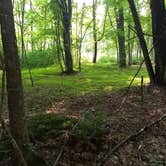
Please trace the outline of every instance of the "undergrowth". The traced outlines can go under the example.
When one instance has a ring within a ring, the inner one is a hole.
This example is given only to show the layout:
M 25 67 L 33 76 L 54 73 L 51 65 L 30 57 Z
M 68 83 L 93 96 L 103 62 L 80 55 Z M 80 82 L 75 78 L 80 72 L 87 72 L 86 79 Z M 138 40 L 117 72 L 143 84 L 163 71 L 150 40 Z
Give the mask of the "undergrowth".
M 95 114 L 91 112 L 86 112 L 81 115 L 80 119 L 69 117 L 63 115 L 47 114 L 40 114 L 33 116 L 29 117 L 28 122 L 28 126 L 30 133 L 31 138 L 33 139 L 42 140 L 46 140 L 49 138 L 56 138 L 56 137 L 66 133 L 67 132 L 73 137 L 82 140 L 90 139 L 95 137 L 100 136 L 104 133 L 105 127 L 105 118 L 103 114 L 101 113 L 97 113 Z

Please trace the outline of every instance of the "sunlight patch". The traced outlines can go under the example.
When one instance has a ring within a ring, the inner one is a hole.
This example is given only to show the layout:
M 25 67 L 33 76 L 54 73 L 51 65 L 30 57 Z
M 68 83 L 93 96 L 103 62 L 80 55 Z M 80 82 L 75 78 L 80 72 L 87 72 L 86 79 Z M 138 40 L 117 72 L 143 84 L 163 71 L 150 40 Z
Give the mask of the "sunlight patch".
M 107 86 L 103 88 L 105 89 L 103 90 L 112 90 L 112 86 Z

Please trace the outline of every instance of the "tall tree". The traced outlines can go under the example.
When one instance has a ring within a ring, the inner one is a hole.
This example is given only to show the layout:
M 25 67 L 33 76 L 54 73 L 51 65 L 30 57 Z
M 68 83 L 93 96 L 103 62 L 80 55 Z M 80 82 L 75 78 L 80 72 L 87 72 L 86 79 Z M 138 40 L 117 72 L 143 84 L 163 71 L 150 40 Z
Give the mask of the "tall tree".
M 152 21 L 153 41 L 154 48 L 155 50 L 155 69 L 156 71 L 155 76 L 155 80 L 157 84 L 166 84 L 166 47 L 165 45 L 166 41 L 166 16 L 165 1 L 163 0 L 151 0 L 150 3 L 151 7 Z
M 152 64 L 150 59 L 148 50 L 144 36 L 142 28 L 139 17 L 137 12 L 136 7 L 134 0 L 128 0 L 129 5 L 133 16 L 133 18 L 135 25 L 137 35 L 141 46 L 142 50 L 146 65 L 149 76 L 151 83 L 154 83 L 155 76 L 154 78 L 154 72 Z
M 0 17 L 1 31 L 3 47 L 4 51 L 5 65 L 7 81 L 8 102 L 9 113 L 10 127 L 10 128 L 12 135 L 18 144 L 21 149 L 27 144 L 28 140 L 27 128 L 25 118 L 25 112 L 23 108 L 24 104 L 23 96 L 23 92 L 21 76 L 19 60 L 15 32 L 14 24 L 13 11 L 12 1 L 10 0 L 1 0 L 0 3 L 0 13 L 1 11 Z
M 93 0 L 92 12 L 93 18 L 93 34 L 94 48 L 93 63 L 96 63 L 97 57 L 97 51 L 98 47 L 96 46 L 98 46 L 97 35 L 97 25 L 96 14 L 97 4 L 97 0 Z
M 62 16 L 63 32 L 63 40 L 65 56 L 65 61 L 66 73 L 69 74 L 73 73 L 73 60 L 72 56 L 71 41 L 71 26 L 72 10 L 72 0 L 60 0 L 60 4 L 62 11 Z
M 24 35 L 24 29 L 25 15 L 25 0 L 22 0 L 21 4 L 22 2 L 21 7 L 21 21 L 20 25 L 21 37 L 21 48 L 22 60 L 24 61 L 25 50 Z
M 72 43 L 71 36 L 71 31 L 72 9 L 72 0 L 52 0 L 51 3 L 51 7 L 54 14 L 57 19 L 57 10 L 59 11 L 58 18 L 59 19 L 60 19 L 62 26 L 62 32 L 63 44 L 64 54 L 65 60 L 64 58 L 65 72 L 67 74 L 72 74 L 74 72 L 73 67 L 73 61 L 72 52 L 71 41 Z
M 37 163 L 41 166 L 45 165 L 45 164 L 44 160 L 39 157 L 29 146 L 29 139 L 27 129 L 25 113 L 24 108 L 24 104 L 23 91 L 21 75 L 19 60 L 17 45 L 17 42 L 15 32 L 14 21 L 13 10 L 12 1 L 10 0 L 1 0 L 0 3 L 0 18 L 1 32 L 2 40 L 4 55 L 5 67 L 7 82 L 7 93 L 8 101 L 9 117 L 9 121 L 10 129 L 12 136 L 18 145 L 19 149 L 21 149 L 26 162 L 18 157 L 18 152 L 15 148 L 14 150 L 13 165 L 16 166 L 21 166 L 32 165 L 32 166 Z
M 123 0 L 121 3 L 118 3 L 117 19 L 117 28 L 118 34 L 117 32 L 118 38 L 118 44 L 119 52 L 118 50 L 119 54 L 119 66 L 122 68 L 126 67 L 126 58 L 125 43 L 125 37 L 124 22 L 124 11 L 123 6 L 122 2 L 123 4 Z

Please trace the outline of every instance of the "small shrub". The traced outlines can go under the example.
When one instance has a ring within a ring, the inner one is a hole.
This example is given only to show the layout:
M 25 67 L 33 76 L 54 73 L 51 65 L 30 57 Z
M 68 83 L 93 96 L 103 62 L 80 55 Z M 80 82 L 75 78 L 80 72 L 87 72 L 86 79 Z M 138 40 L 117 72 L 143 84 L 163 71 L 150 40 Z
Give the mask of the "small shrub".
M 27 60 L 29 65 L 32 69 L 33 68 L 47 67 L 54 64 L 56 60 L 55 56 L 52 50 L 47 50 L 43 53 L 42 51 L 38 50 L 39 51 L 27 52 L 27 59 L 23 60 L 21 59 L 20 61 L 22 62 L 21 65 L 22 68 L 27 68 Z
M 65 133 L 67 131 L 72 134 L 73 137 L 80 139 L 90 139 L 103 134 L 105 130 L 105 117 L 103 113 L 99 112 L 95 114 L 91 112 L 86 112 L 81 115 L 81 119 L 80 120 L 73 118 L 67 117 L 63 115 L 47 114 L 41 114 L 33 116 L 31 116 L 28 120 L 28 127 L 32 138 L 39 140 L 45 140 L 48 138 L 54 138 L 60 135 Z
M 33 138 L 39 140 L 43 140 L 49 138 L 53 138 L 65 132 L 66 131 L 71 129 L 77 121 L 77 119 L 72 118 L 61 115 L 49 114 L 37 114 L 39 115 L 31 116 L 28 120 L 28 126 L 30 133 L 32 137 Z
M 115 57 L 108 56 L 104 56 L 100 58 L 99 57 L 98 63 L 106 63 L 113 64 L 117 64 L 117 58 Z
M 81 139 L 90 139 L 103 134 L 105 129 L 105 117 L 103 113 L 99 112 L 98 111 L 95 115 L 93 112 L 86 112 L 81 115 L 81 119 L 74 133 L 74 136 Z

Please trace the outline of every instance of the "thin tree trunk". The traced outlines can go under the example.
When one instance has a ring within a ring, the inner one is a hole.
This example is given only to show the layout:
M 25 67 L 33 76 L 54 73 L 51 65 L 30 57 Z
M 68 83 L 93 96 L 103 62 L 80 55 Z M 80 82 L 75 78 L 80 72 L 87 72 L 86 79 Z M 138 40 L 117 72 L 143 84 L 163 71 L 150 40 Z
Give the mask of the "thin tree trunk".
M 145 61 L 147 69 L 151 83 L 154 83 L 155 81 L 154 73 L 152 64 L 150 59 L 148 50 L 145 39 L 143 33 L 143 32 L 139 18 L 136 8 L 135 4 L 133 0 L 128 0 L 133 17 L 135 24 L 135 26 L 139 40 L 143 53 L 143 54 Z
M 131 41 L 129 41 L 131 37 L 131 35 L 130 24 L 128 27 L 128 65 L 131 66 L 132 64 L 132 52 L 131 43 L 132 45 Z M 133 41 L 132 40 L 132 42 L 133 42 Z
M 92 8 L 93 12 L 92 10 L 93 18 L 93 33 L 94 47 L 93 64 L 94 63 L 96 63 L 97 59 L 97 51 L 98 47 L 97 36 L 96 21 L 96 12 L 97 4 L 97 0 L 93 0 L 93 10 Z
M 57 18 L 56 23 L 57 23 L 56 26 L 56 45 L 57 55 L 60 67 L 62 72 L 64 72 L 63 66 L 61 60 L 61 56 L 63 59 L 62 55 L 63 56 L 62 54 L 61 47 L 60 32 L 60 22 L 59 18 Z
M 33 25 L 33 20 L 31 20 L 30 32 L 30 36 L 31 48 L 32 53 L 34 51 L 34 47 L 33 34 L 33 28 L 34 30 Z M 30 0 L 30 9 L 32 10 L 33 9 L 33 5 L 32 0 Z
M 79 72 L 81 72 L 82 66 L 81 65 L 82 55 L 81 50 L 82 52 L 82 46 L 83 32 L 83 22 L 85 14 L 85 4 L 84 2 L 82 9 L 81 17 L 80 20 L 81 18 L 80 23 L 80 39 L 78 51 L 79 53 L 79 61 L 78 59 L 79 65 Z
M 24 24 L 25 10 L 25 0 L 22 0 L 21 7 L 21 22 L 20 26 L 21 34 L 21 49 L 22 61 L 24 62 L 25 55 L 24 48 Z
M 118 38 L 119 56 L 119 67 L 123 68 L 126 67 L 126 57 L 125 44 L 125 40 L 124 25 L 124 13 L 123 8 L 121 5 L 118 9 L 118 13 L 117 24 Z

